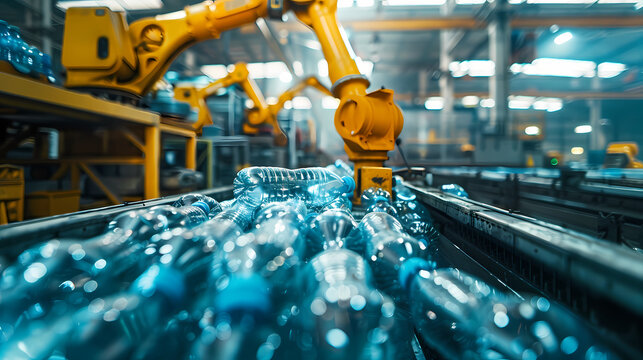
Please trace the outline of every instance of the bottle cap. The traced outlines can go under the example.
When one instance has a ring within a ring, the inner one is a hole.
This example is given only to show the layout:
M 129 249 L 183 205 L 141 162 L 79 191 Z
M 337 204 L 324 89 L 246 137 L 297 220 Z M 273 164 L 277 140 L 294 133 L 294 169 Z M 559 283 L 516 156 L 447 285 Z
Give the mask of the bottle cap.
M 356 184 L 353 178 L 348 176 L 343 176 L 342 179 L 345 185 L 345 189 L 344 193 L 350 193 L 354 191 L 356 187 Z
M 220 291 L 218 295 L 214 299 L 216 310 L 224 312 L 243 311 L 254 311 L 262 314 L 266 314 L 270 311 L 271 303 L 269 293 L 269 285 L 262 277 L 256 274 L 248 276 L 232 276 L 226 288 Z
M 378 202 L 389 202 L 389 199 L 387 197 L 380 195 L 378 195 L 373 199 L 375 203 Z
M 210 208 L 207 203 L 206 203 L 203 201 L 197 201 L 193 203 L 192 206 L 202 209 L 205 213 L 205 214 L 209 214 L 210 212 Z
M 183 276 L 180 272 L 168 266 L 151 265 L 141 276 L 140 274 L 131 287 L 144 296 L 148 297 L 157 292 L 164 296 L 175 306 L 179 306 L 185 294 L 185 286 Z
M 421 270 L 432 270 L 436 268 L 436 263 L 432 261 L 428 261 L 418 257 L 414 257 L 408 259 L 402 263 L 398 275 L 398 279 L 400 284 L 403 288 L 408 290 L 412 280 Z

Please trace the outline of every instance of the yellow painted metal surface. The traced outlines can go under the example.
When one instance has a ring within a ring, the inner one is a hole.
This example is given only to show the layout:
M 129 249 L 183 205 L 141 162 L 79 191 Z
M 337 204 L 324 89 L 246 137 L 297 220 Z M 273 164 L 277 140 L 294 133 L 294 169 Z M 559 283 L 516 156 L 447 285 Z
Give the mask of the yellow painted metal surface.
M 636 157 L 639 153 L 639 149 L 637 144 L 633 142 L 615 142 L 608 145 L 606 152 L 608 154 L 622 154 L 626 156 L 628 160 L 627 165 L 626 163 L 625 168 L 643 168 L 643 162 L 639 161 Z
M 392 194 L 392 187 L 393 185 L 392 180 L 393 176 L 391 168 L 366 166 L 360 168 L 357 174 L 359 188 L 358 186 L 359 193 L 355 193 L 354 202 L 356 204 L 361 204 L 361 194 L 367 189 L 373 187 L 381 188 Z
M 145 166 L 144 197 L 146 199 L 152 199 L 160 197 L 160 150 L 161 146 L 160 131 L 159 127 L 145 127 L 145 145 L 144 162 Z
M 80 190 L 65 190 L 63 191 L 43 191 L 30 193 L 26 197 L 25 205 L 27 218 L 36 218 L 74 212 L 79 211 L 80 197 Z
M 83 94 L 40 82 L 27 78 L 0 72 L 0 106 L 32 111 L 39 111 L 44 113 L 63 116 L 73 119 L 79 119 L 108 125 L 112 122 L 124 122 L 152 126 L 157 125 L 160 118 L 157 114 L 131 106 L 96 98 L 87 94 Z
M 12 221 L 22 221 L 24 214 L 24 171 L 21 167 L 10 165 L 0 165 L 0 225 L 6 224 Z

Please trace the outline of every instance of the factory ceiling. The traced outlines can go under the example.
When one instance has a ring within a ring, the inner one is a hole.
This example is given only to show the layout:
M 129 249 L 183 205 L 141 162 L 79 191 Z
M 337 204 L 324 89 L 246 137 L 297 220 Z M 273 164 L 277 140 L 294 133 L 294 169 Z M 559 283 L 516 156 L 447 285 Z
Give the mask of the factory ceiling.
M 574 97 L 643 97 L 643 1 L 629 0 L 511 0 L 510 5 L 512 67 L 511 92 Z M 442 0 L 402 1 L 408 3 L 428 3 L 424 6 L 388 6 L 389 1 L 343 0 L 337 13 L 356 55 L 364 62 L 372 65 L 372 86 L 394 88 L 404 101 L 416 102 L 439 92 L 438 79 L 448 73 L 453 77 L 457 96 L 472 94 L 484 96 L 488 89 L 489 63 L 474 60 L 489 60 L 489 37 L 485 26 L 494 13 L 490 3 L 477 0 L 459 0 L 455 3 L 440 4 Z M 269 21 L 270 34 L 283 54 L 278 54 L 255 24 L 223 34 L 220 39 L 203 42 L 191 48 L 189 54 L 180 56 L 172 67 L 173 71 L 197 75 L 203 65 L 279 61 L 299 62 L 304 74 L 318 74 L 322 55 L 314 35 L 291 15 L 284 17 L 284 22 Z M 7 0 L 0 3 L 0 18 L 22 27 L 26 38 L 37 42 L 38 34 L 44 29 L 39 24 L 42 0 Z M 129 21 L 146 16 L 178 10 L 195 1 L 163 0 L 161 9 L 128 10 Z M 59 51 L 62 36 L 64 13 L 52 0 L 53 16 L 54 51 Z M 450 63 L 449 69 L 440 68 L 441 31 L 447 31 Z M 582 60 L 575 63 L 538 62 L 543 59 Z M 115 3 L 126 5 L 132 1 L 110 0 Z M 559 71 L 553 76 L 547 72 L 553 69 Z M 154 3 L 159 0 L 147 0 L 139 3 Z

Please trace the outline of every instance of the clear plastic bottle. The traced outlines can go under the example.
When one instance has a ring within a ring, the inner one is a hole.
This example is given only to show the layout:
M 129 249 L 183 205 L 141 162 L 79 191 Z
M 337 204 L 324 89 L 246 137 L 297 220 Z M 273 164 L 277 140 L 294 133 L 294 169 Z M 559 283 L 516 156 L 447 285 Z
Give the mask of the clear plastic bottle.
M 7 23 L 0 19 L 0 61 L 7 61 L 11 58 L 10 53 L 10 43 L 11 41 Z
M 216 248 L 208 246 L 207 239 L 198 237 L 191 231 L 173 231 L 173 235 L 164 246 L 160 248 L 161 255 L 156 262 L 134 281 L 128 291 L 105 298 L 99 311 L 91 304 L 75 316 L 79 324 L 71 336 L 73 340 L 66 344 L 66 359 L 85 359 L 90 349 L 111 348 L 110 358 L 131 358 L 133 354 L 143 342 L 165 326 L 167 322 L 180 312 L 190 308 L 192 302 L 205 288 L 204 280 L 217 259 L 211 255 Z
M 305 205 L 297 200 L 287 202 L 270 204 L 259 211 L 253 230 L 235 239 L 230 239 L 222 244 L 222 252 L 221 261 L 223 265 L 222 275 L 216 280 L 215 294 L 212 307 L 207 309 L 201 322 L 202 331 L 193 349 L 192 358 L 241 359 L 254 357 L 265 351 L 273 352 L 279 347 L 281 340 L 269 318 L 270 311 L 284 302 L 288 298 L 297 265 L 299 265 L 305 245 L 302 233 L 304 223 Z M 225 327 L 225 334 L 215 335 Z
M 451 194 L 459 197 L 468 198 L 469 196 L 462 186 L 455 184 L 445 184 L 441 186 L 441 191 L 445 193 Z
M 341 209 L 347 211 L 352 211 L 352 203 L 346 194 L 342 195 L 331 202 L 327 204 L 320 209 L 319 208 L 320 212 L 323 212 L 327 210 L 334 209 Z
M 340 176 L 345 176 L 354 177 L 354 171 L 352 167 L 342 160 L 341 159 L 337 159 L 334 163 L 327 166 L 326 168 L 331 171 Z
M 359 224 L 360 234 L 364 243 L 364 249 L 365 257 L 371 266 L 379 289 L 391 296 L 398 302 L 404 300 L 403 284 L 400 283 L 400 273 L 404 271 L 414 271 L 418 269 L 432 269 L 435 265 L 429 258 L 428 250 L 425 244 L 405 233 L 400 222 L 388 214 L 380 212 L 366 214 Z
M 164 236 L 158 235 L 172 228 L 180 232 L 185 231 L 183 226 L 206 220 L 207 204 L 197 201 L 193 206 L 185 206 L 182 211 L 170 206 L 155 207 L 149 210 L 139 210 L 127 212 L 116 217 L 109 225 L 106 233 L 87 241 L 63 240 L 53 240 L 25 251 L 19 256 L 17 261 L 5 270 L 0 281 L 0 325 L 4 333 L 1 338 L 9 339 L 20 322 L 29 321 L 47 316 L 57 300 L 64 300 L 73 308 L 85 305 L 94 298 L 123 289 L 160 255 L 171 234 Z
M 329 209 L 311 219 L 306 234 L 307 244 L 306 248 L 307 252 L 307 258 L 310 258 L 320 252 L 332 248 L 344 248 L 345 241 L 349 234 L 357 228 L 357 224 L 350 212 L 343 209 Z
M 418 240 L 422 241 L 429 249 L 429 253 L 433 259 L 437 254 L 438 249 L 437 242 L 439 238 L 439 232 L 433 227 L 433 222 L 427 209 L 420 203 L 414 200 L 410 201 L 395 201 L 394 206 L 397 212 L 397 218 L 406 232 Z
M 264 203 L 284 201 L 291 199 L 299 199 L 305 202 L 308 207 L 322 207 L 343 194 L 350 193 L 355 189 L 355 181 L 349 177 L 340 177 L 323 168 L 307 168 L 292 170 L 274 167 L 250 167 L 240 171 L 234 181 L 234 194 L 237 201 L 241 201 L 258 206 Z
M 178 208 L 188 205 L 191 205 L 198 201 L 205 202 L 208 206 L 210 210 L 209 215 L 215 215 L 221 211 L 222 209 L 218 201 L 208 196 L 202 194 L 194 193 L 183 195 L 171 205 Z
M 133 210 L 119 215 L 110 222 L 108 226 L 108 232 L 120 233 L 126 236 L 135 236 L 140 240 L 147 240 L 153 235 L 177 227 L 188 228 L 196 226 L 208 220 L 208 216 L 210 209 L 208 205 L 202 201 L 197 201 L 190 205 L 178 208 L 168 205 L 162 205 L 153 207 L 149 209 Z
M 9 60 L 15 69 L 20 72 L 28 75 L 31 71 L 30 67 L 27 61 L 27 55 L 28 47 L 26 43 L 22 40 L 20 30 L 17 26 L 9 25 L 8 28 L 11 40 L 10 45 L 11 56 Z
M 365 208 L 367 213 L 376 212 L 383 212 L 388 214 L 394 217 L 397 217 L 397 213 L 395 209 L 391 204 L 391 198 L 390 194 L 386 191 L 380 188 L 375 187 L 371 187 L 363 192 L 361 198 L 363 208 Z
M 408 286 L 411 302 L 411 310 L 418 334 L 444 358 L 507 359 L 617 359 L 617 355 L 604 346 L 585 324 L 566 309 L 540 296 L 528 297 L 524 300 L 512 295 L 505 295 L 481 281 L 456 269 L 439 269 L 432 271 L 421 270 L 414 275 L 409 274 Z
M 396 201 L 412 201 L 416 199 L 416 195 L 409 189 L 405 186 L 403 184 L 404 179 L 401 176 L 397 175 L 394 178 L 394 187 L 393 189 L 395 196 Z
M 394 359 L 398 353 L 390 333 L 397 328 L 395 319 L 396 307 L 392 301 L 375 289 L 369 267 L 359 255 L 349 250 L 335 248 L 324 251 L 313 258 L 306 266 L 301 275 L 300 282 L 301 299 L 295 311 L 289 311 L 291 326 L 290 333 L 294 344 L 293 348 L 298 349 L 299 355 L 290 354 L 290 358 L 342 359 Z

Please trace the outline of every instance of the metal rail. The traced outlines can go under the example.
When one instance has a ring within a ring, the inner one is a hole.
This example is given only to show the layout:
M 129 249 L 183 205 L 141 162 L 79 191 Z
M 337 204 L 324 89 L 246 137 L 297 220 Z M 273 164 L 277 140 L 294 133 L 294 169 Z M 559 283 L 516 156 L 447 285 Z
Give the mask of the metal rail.
M 465 188 L 474 199 L 545 220 L 599 238 L 626 245 L 631 248 L 643 248 L 643 238 L 640 234 L 643 227 L 643 213 L 640 209 L 640 203 L 643 198 L 643 189 L 634 187 L 621 185 L 625 180 L 629 184 L 640 184 L 640 181 L 617 179 L 606 183 L 596 179 L 572 180 L 555 177 L 542 177 L 514 174 L 496 174 L 492 172 L 474 170 L 464 173 L 451 173 L 447 171 L 437 171 L 433 173 L 433 186 L 449 183 L 457 183 Z
M 643 255 L 626 248 L 557 226 L 471 200 L 445 194 L 437 190 L 405 184 L 417 194 L 419 200 L 429 207 L 444 236 L 513 289 L 519 291 L 538 292 L 567 305 L 588 321 L 604 330 L 607 337 L 619 338 L 631 347 L 626 353 L 639 355 L 643 354 L 643 306 Z
M 84 239 L 101 234 L 109 222 L 117 215 L 125 211 L 141 209 L 159 205 L 170 204 L 177 200 L 181 195 L 176 195 L 156 199 L 139 201 L 112 206 L 32 220 L 0 226 L 0 254 L 10 258 L 15 256 L 28 247 L 41 242 L 56 238 L 73 238 Z M 226 186 L 196 192 L 216 198 L 214 199 L 222 201 L 233 197 L 232 186 Z

